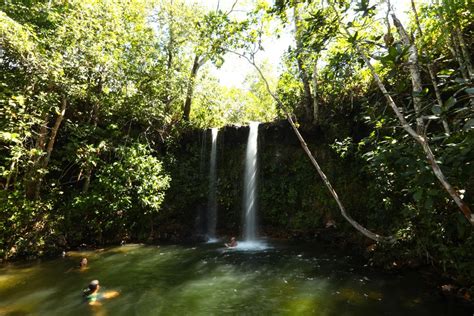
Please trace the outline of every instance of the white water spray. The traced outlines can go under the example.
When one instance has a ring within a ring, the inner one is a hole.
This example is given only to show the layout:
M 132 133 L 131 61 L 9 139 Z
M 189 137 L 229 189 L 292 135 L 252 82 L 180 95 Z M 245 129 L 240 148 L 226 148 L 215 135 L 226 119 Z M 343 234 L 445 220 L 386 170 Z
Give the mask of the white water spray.
M 218 128 L 212 128 L 212 142 L 210 159 L 209 180 L 208 199 L 207 222 L 207 236 L 209 240 L 215 240 L 216 236 L 217 212 L 217 206 L 216 179 L 217 177 L 216 172 L 217 140 L 218 132 Z

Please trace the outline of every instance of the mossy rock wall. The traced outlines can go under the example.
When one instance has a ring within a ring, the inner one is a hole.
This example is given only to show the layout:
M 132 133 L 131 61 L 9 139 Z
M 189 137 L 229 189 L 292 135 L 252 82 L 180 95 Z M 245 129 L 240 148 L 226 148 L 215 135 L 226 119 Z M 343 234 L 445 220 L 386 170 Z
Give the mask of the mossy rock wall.
M 259 125 L 258 146 L 258 218 L 260 235 L 277 237 L 300 236 L 314 236 L 325 224 L 329 218 L 335 220 L 338 225 L 345 225 L 335 202 L 302 148 L 296 136 L 286 121 L 276 123 Z M 172 177 L 171 187 L 167 194 L 160 220 L 160 232 L 174 230 L 181 237 L 189 237 L 202 234 L 208 200 L 208 181 L 211 144 L 211 131 L 192 131 L 184 135 L 176 148 L 172 149 L 174 160 L 170 161 L 168 166 Z M 218 209 L 217 230 L 218 234 L 224 236 L 241 234 L 243 217 L 242 203 L 243 197 L 243 179 L 245 164 L 245 156 L 249 127 L 228 126 L 219 131 L 217 142 L 217 191 Z M 363 190 L 366 179 L 359 171 L 361 167 L 357 162 L 348 158 L 342 159 L 329 147 L 335 138 L 317 127 L 302 133 L 319 163 L 341 198 L 349 213 L 363 224 L 365 218 L 357 218 L 363 209 L 367 198 Z

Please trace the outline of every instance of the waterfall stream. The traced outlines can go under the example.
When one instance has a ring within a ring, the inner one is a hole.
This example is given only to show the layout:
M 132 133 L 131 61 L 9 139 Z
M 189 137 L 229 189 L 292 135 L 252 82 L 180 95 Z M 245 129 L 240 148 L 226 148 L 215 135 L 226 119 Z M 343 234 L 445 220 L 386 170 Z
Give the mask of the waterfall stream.
M 216 151 L 217 144 L 218 128 L 212 128 L 212 142 L 210 159 L 209 178 L 208 200 L 207 217 L 207 236 L 210 242 L 211 241 L 215 240 L 216 236 L 217 212 L 217 190 L 216 186 L 217 182 L 216 163 L 217 149 Z
M 244 229 L 243 236 L 245 242 L 256 241 L 257 237 L 257 220 L 256 216 L 257 208 L 257 148 L 258 130 L 259 122 L 251 122 L 248 140 L 247 144 L 245 165 L 243 206 L 244 216 Z

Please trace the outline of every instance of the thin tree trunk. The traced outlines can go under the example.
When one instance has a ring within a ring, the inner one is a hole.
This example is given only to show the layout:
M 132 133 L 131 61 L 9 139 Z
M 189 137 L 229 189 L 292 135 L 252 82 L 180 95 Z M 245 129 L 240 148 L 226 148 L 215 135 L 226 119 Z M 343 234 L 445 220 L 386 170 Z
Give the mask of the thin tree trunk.
M 13 161 L 12 161 L 9 172 L 7 177 L 6 182 L 4 189 L 4 190 L 8 190 L 10 183 L 13 171 L 15 170 L 15 166 L 16 162 L 15 160 Z
M 87 193 L 89 189 L 90 185 L 91 178 L 92 174 L 92 167 L 89 167 L 86 172 L 86 176 L 85 174 L 84 179 L 82 190 L 83 193 Z
M 92 123 L 94 130 L 97 128 L 99 116 L 100 104 L 99 100 L 95 100 L 93 106 L 92 114 L 91 115 L 90 119 L 90 123 Z M 87 166 L 85 171 L 83 187 L 82 188 L 82 192 L 86 194 L 88 190 L 90 185 L 93 168 L 93 166 Z M 100 76 L 97 82 L 96 89 L 97 93 L 97 97 L 98 95 L 99 97 L 103 90 L 103 82 L 105 79 L 104 80 L 102 76 Z M 78 182 L 80 178 L 82 173 L 82 168 L 78 177 Z
M 309 149 L 305 141 L 294 122 L 289 113 L 284 110 L 285 108 L 278 96 L 272 91 L 268 82 L 259 67 L 255 63 L 255 61 L 244 55 L 231 51 L 229 51 L 240 56 L 247 60 L 257 71 L 264 82 L 268 92 L 284 112 L 288 121 L 292 127 L 298 138 L 302 147 L 320 176 L 336 202 L 340 210 L 342 216 L 357 230 L 370 239 L 379 242 L 394 242 L 396 238 L 381 236 L 370 231 L 365 228 L 349 216 L 346 211 L 336 192 L 329 181 L 317 162 L 314 156 Z
M 467 71 L 467 67 L 465 64 L 460 52 L 460 46 L 458 42 L 457 36 L 456 36 L 454 31 L 451 27 L 450 34 L 450 39 L 452 44 L 450 48 L 451 51 L 458 63 L 460 67 L 460 71 L 463 78 L 467 81 L 469 80 L 469 75 Z
M 40 128 L 39 137 L 37 143 L 37 149 L 44 151 L 46 142 L 46 138 L 48 131 L 48 117 L 46 114 L 43 120 L 43 123 Z
M 199 68 L 204 64 L 205 60 L 204 58 L 200 60 L 200 56 L 196 55 L 194 59 L 192 68 L 189 79 L 187 90 L 186 98 L 183 111 L 183 120 L 185 121 L 189 121 L 190 114 L 192 101 L 194 90 L 195 82 Z
M 412 11 L 413 11 L 415 18 L 415 20 L 420 37 L 422 36 L 421 24 L 420 23 L 419 18 L 416 7 L 414 0 L 411 0 Z
M 41 160 L 43 155 L 44 155 L 46 139 L 48 128 L 48 116 L 49 115 L 45 114 L 42 120 L 42 124 L 39 131 L 38 137 L 35 148 L 36 150 L 32 158 L 32 163 L 26 175 L 26 179 L 25 192 L 27 198 L 33 200 L 38 198 L 36 191 L 38 181 L 41 176 L 38 171 L 41 167 Z
M 313 74 L 313 123 L 315 125 L 319 123 L 319 105 L 317 97 L 318 91 L 318 85 L 317 80 L 318 75 L 317 62 L 319 60 L 316 60 L 314 65 Z
M 438 105 L 441 110 L 443 107 L 443 102 L 441 96 L 441 95 L 437 82 L 433 67 L 430 63 L 428 63 L 427 67 L 432 82 L 436 97 Z M 445 118 L 442 118 L 442 122 L 446 135 L 450 135 L 451 134 L 448 122 Z
M 460 48 L 461 54 L 463 58 L 466 69 L 469 77 L 469 81 L 473 80 L 474 76 L 473 66 L 471 62 L 471 55 L 464 40 L 464 38 L 458 22 L 455 26 L 455 31 Z
M 412 83 L 412 93 L 413 101 L 416 117 L 417 133 L 423 136 L 425 132 L 424 124 L 423 119 L 421 114 L 422 104 L 421 93 L 422 95 L 422 84 L 420 71 L 419 67 L 418 56 L 418 52 L 416 46 L 413 41 L 410 40 L 409 36 L 401 23 L 395 15 L 396 14 L 392 14 L 392 18 L 400 36 L 402 42 L 405 46 L 409 47 L 409 53 L 408 66 Z
M 60 112 L 56 118 L 54 126 L 52 127 L 48 142 L 46 149 L 46 156 L 43 157 L 40 162 L 39 165 L 40 168 L 47 168 L 49 164 L 50 159 L 54 146 L 59 128 L 63 120 L 67 106 L 67 100 L 63 95 L 62 100 L 62 106 Z M 35 191 L 35 199 L 39 198 L 41 186 L 43 180 L 43 176 L 39 176 L 36 182 Z
M 54 125 L 51 131 L 51 133 L 47 147 L 47 154 L 44 162 L 43 167 L 47 167 L 49 163 L 50 157 L 53 150 L 56 139 L 57 133 L 62 122 L 64 118 L 65 113 L 67 106 L 67 102 L 66 97 L 62 96 L 62 105 L 61 110 L 57 117 Z
M 172 74 L 174 46 L 175 37 L 174 34 L 174 19 L 173 10 L 170 9 L 169 13 L 170 15 L 169 35 L 169 39 L 167 47 L 167 67 L 166 71 L 169 78 L 171 78 Z M 171 90 L 171 81 L 166 79 L 164 101 L 165 107 L 165 111 L 169 111 L 170 106 L 172 101 Z M 171 5 L 173 5 L 173 1 L 171 1 Z
M 430 61 L 428 61 L 427 66 L 430 77 L 435 93 L 436 98 L 439 108 L 440 106 L 440 111 L 443 107 L 443 103 L 441 95 L 436 78 L 435 72 L 434 71 L 433 66 Z M 414 14 L 417 27 L 420 38 L 423 36 L 423 33 L 419 19 L 416 7 L 414 0 L 411 0 L 411 2 L 412 10 Z M 450 136 L 450 131 L 448 121 L 444 118 L 441 119 L 446 135 Z

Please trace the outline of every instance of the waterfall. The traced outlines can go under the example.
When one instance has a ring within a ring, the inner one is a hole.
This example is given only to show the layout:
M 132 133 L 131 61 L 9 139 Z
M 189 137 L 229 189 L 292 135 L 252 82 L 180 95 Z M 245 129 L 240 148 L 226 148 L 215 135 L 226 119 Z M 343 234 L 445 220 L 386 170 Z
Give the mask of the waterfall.
M 210 241 L 216 238 L 217 211 L 217 207 L 216 178 L 217 178 L 216 171 L 216 163 L 217 149 L 216 151 L 217 144 L 218 128 L 212 128 L 212 142 L 210 159 L 209 180 L 208 199 L 207 222 L 207 236 Z
M 257 148 L 258 130 L 259 122 L 251 122 L 247 145 L 245 165 L 244 184 L 244 194 L 243 198 L 244 202 L 243 206 L 244 216 L 244 232 L 243 236 L 245 241 L 255 241 L 257 237 L 256 219 L 257 205 Z

